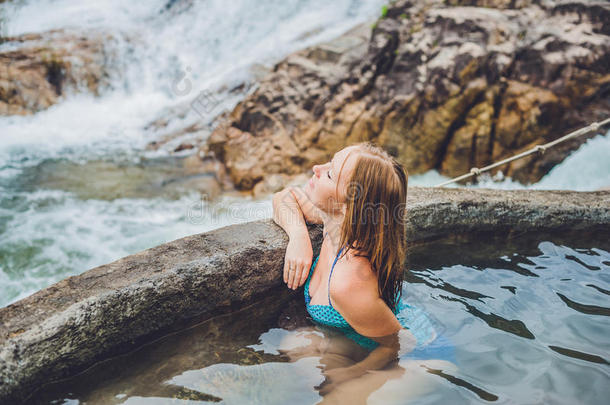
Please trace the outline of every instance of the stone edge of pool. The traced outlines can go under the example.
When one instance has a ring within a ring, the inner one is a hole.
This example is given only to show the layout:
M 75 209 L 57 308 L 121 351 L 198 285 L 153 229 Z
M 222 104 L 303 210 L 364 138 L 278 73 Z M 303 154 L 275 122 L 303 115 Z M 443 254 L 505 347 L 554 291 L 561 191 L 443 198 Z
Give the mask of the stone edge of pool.
M 271 218 L 225 227 L 175 240 L 134 254 L 65 279 L 0 310 L 0 401 L 22 401 L 43 384 L 73 375 L 100 361 L 141 345 L 157 333 L 168 332 L 172 326 L 196 317 L 204 319 L 223 309 L 227 311 L 283 286 L 282 276 L 283 254 L 289 238 Z M 610 191 L 591 192 L 439 188 L 410 187 L 407 202 L 409 242 L 417 242 L 440 238 L 446 235 L 479 232 L 581 230 L 606 229 L 610 223 Z M 312 225 L 310 229 L 315 253 L 320 249 L 321 227 Z

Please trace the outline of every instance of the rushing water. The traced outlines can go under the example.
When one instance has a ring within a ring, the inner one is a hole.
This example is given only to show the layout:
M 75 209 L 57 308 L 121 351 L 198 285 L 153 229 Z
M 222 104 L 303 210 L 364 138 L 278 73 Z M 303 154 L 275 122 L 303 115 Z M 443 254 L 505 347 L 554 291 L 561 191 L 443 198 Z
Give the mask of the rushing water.
M 14 0 L 0 4 L 3 20 L 3 35 L 13 35 L 59 29 L 77 33 L 112 33 L 112 39 L 105 45 L 117 55 L 108 62 L 109 82 L 98 97 L 85 93 L 68 92 L 58 104 L 31 116 L 0 117 L 0 306 L 4 306 L 66 277 L 139 251 L 177 238 L 227 225 L 271 216 L 271 199 L 255 200 L 227 196 L 217 201 L 202 201 L 198 192 L 179 192 L 157 186 L 171 175 L 172 165 L 162 160 L 169 152 L 147 150 L 146 145 L 162 135 L 150 123 L 162 117 L 173 117 L 166 130 L 177 130 L 202 121 L 208 123 L 217 113 L 234 105 L 245 94 L 233 94 L 223 89 L 251 82 L 254 64 L 269 66 L 290 52 L 335 37 L 358 23 L 377 19 L 384 1 L 259 0 L 219 1 L 157 0 L 142 2 L 115 0 L 80 2 L 65 0 Z M 564 189 L 591 190 L 610 185 L 610 135 L 593 138 L 532 188 L 541 187 Z M 187 105 L 204 89 L 218 96 L 218 107 L 203 117 Z M 446 179 L 433 172 L 410 177 L 409 185 L 435 185 Z M 476 187 L 522 188 L 508 178 L 496 183 L 484 179 Z M 9 42 L 0 45 L 0 50 L 15 48 L 18 44 Z
M 211 119 L 190 108 L 183 109 L 203 90 L 215 93 L 219 105 L 209 113 L 215 115 L 238 100 L 222 89 L 250 81 L 252 64 L 269 66 L 290 52 L 335 37 L 358 23 L 375 19 L 380 13 L 382 1 L 339 0 L 335 1 L 307 0 L 174 1 L 162 0 L 139 2 L 116 0 L 85 2 L 40 0 L 34 1 L 13 1 L 0 4 L 5 23 L 3 35 L 13 35 L 62 28 L 69 32 L 106 32 L 114 35 L 107 45 L 118 55 L 109 63 L 110 85 L 99 96 L 69 93 L 57 104 L 32 116 L 0 117 L 0 306 L 4 306 L 66 277 L 150 247 L 181 237 L 227 225 L 271 216 L 271 202 L 229 197 L 214 202 L 205 200 L 196 192 L 185 192 L 177 196 L 151 183 L 154 179 L 141 180 L 144 173 L 165 177 L 167 165 L 146 165 L 168 152 L 146 150 L 146 144 L 161 135 L 147 126 L 159 117 L 176 116 L 168 125 L 168 130 L 184 128 L 194 123 Z M 123 174 L 121 167 L 143 167 L 147 169 Z M 0 50 L 19 46 L 11 42 L 0 45 Z M 174 108 L 186 112 L 184 116 L 170 113 Z M 106 168 L 113 163 L 118 169 Z
M 562 237 L 547 235 L 482 236 L 478 238 L 438 242 L 415 248 L 410 253 L 410 268 L 403 290 L 404 300 L 426 310 L 439 332 L 455 344 L 457 371 L 439 373 L 420 371 L 420 376 L 434 385 L 435 389 L 416 398 L 410 404 L 448 403 L 453 404 L 489 403 L 504 404 L 601 404 L 610 394 L 610 329 L 608 299 L 610 292 L 610 235 L 606 232 L 593 235 L 567 234 Z M 168 403 L 189 404 L 215 403 L 238 404 L 248 403 L 283 404 L 288 397 L 294 405 L 318 403 L 321 398 L 314 387 L 322 382 L 323 357 L 312 355 L 291 361 L 278 350 L 285 349 L 286 336 L 300 336 L 296 327 L 312 323 L 305 314 L 302 289 L 292 296 L 285 288 L 280 292 L 237 313 L 218 317 L 145 346 L 129 354 L 100 364 L 71 380 L 46 387 L 29 402 L 45 404 L 164 404 Z M 409 393 L 407 386 L 418 369 L 413 369 L 362 395 L 372 404 L 402 404 Z

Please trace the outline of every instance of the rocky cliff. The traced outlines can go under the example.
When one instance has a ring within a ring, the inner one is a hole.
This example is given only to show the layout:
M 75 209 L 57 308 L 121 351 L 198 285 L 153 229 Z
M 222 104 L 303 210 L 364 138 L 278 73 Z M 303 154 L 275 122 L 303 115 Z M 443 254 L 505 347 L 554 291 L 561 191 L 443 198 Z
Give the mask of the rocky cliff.
M 233 184 L 239 192 L 265 194 L 305 180 L 313 164 L 326 162 L 339 148 L 365 139 L 377 142 L 402 162 L 411 175 L 436 169 L 442 174 L 453 177 L 558 138 L 572 130 L 610 116 L 610 6 L 608 2 L 541 0 L 403 0 L 390 3 L 375 23 L 360 25 L 334 40 L 293 53 L 276 64 L 271 71 L 254 80 L 254 88 L 236 107 L 213 120 L 220 123 L 208 137 L 207 123 L 194 123 L 150 143 L 149 149 L 156 149 L 177 135 L 201 133 L 194 142 L 169 148 L 175 152 L 192 149 L 191 165 L 214 167 L 205 170 L 212 195 L 233 190 Z M 71 90 L 97 92 L 107 83 L 112 57 L 112 34 L 99 32 L 78 33 L 59 30 L 0 39 L 0 115 L 31 114 L 49 107 Z M 522 182 L 535 182 L 595 133 L 588 134 L 553 147 L 541 155 L 533 155 L 496 169 Z M 141 130 L 147 131 L 180 118 L 183 112 L 173 110 Z M 253 83 L 246 83 L 241 87 L 250 89 Z
M 334 41 L 294 53 L 275 65 L 273 71 L 261 81 L 258 88 L 226 115 L 224 123 L 217 127 L 201 150 L 201 155 L 211 155 L 223 162 L 238 190 L 272 191 L 283 186 L 283 181 L 329 159 L 340 148 L 352 142 L 371 140 L 381 145 L 405 164 L 411 175 L 434 169 L 447 176 L 461 175 L 474 166 L 481 167 L 557 138 L 585 124 L 605 118 L 610 114 L 610 4 L 584 1 L 496 1 L 486 0 L 452 1 L 426 0 L 422 1 L 398 1 L 389 5 L 375 24 L 357 27 Z M 584 136 L 559 145 L 540 156 L 527 157 L 499 169 L 520 182 L 535 182 L 588 138 Z M 272 173 L 275 180 L 270 186 L 266 180 Z

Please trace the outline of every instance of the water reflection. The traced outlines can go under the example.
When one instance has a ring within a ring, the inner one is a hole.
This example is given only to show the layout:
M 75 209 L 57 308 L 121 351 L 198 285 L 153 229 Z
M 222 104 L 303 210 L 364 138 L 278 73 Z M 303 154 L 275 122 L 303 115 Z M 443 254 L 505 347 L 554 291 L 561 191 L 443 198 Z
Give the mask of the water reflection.
M 580 234 L 556 236 L 537 234 L 514 237 L 485 235 L 477 240 L 454 239 L 435 242 L 410 249 L 408 278 L 404 286 L 404 300 L 425 310 L 441 333 L 438 339 L 426 346 L 422 356 L 415 350 L 385 369 L 368 373 L 367 379 L 356 379 L 344 382 L 336 393 L 343 400 L 388 404 L 397 403 L 541 403 L 592 404 L 603 403 L 610 394 L 610 350 L 607 296 L 610 290 L 610 247 L 608 233 Z M 101 364 L 74 379 L 45 387 L 30 403 L 132 404 L 285 403 L 303 404 L 330 403 L 333 395 L 319 395 L 328 371 L 361 360 L 368 353 L 353 351 L 343 357 L 335 350 L 349 340 L 327 328 L 312 324 L 305 311 L 301 289 L 294 293 L 282 290 L 237 313 L 219 317 L 162 339 L 135 352 Z M 455 367 L 440 359 L 433 343 L 445 339 L 455 345 Z

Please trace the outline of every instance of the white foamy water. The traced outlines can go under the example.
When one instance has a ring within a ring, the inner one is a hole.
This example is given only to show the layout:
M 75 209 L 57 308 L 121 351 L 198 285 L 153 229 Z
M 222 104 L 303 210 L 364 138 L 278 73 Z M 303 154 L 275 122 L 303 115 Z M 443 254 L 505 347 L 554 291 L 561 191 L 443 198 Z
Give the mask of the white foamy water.
M 95 37 L 100 34 L 111 34 L 113 38 L 107 40 L 109 85 L 101 88 L 101 97 L 68 90 L 58 104 L 31 116 L 0 117 L 0 291 L 0 306 L 4 306 L 66 277 L 174 239 L 227 225 L 271 216 L 271 202 L 225 198 L 210 205 L 194 192 L 174 201 L 161 196 L 149 199 L 123 198 L 113 200 L 83 199 L 70 191 L 41 189 L 24 172 L 50 160 L 70 160 L 81 163 L 100 158 L 137 162 L 140 157 L 155 157 L 166 152 L 143 151 L 144 146 L 160 135 L 153 129 L 146 129 L 150 122 L 160 117 L 173 116 L 166 129 L 174 130 L 196 123 L 206 123 L 225 108 L 231 108 L 240 98 L 223 91 L 250 80 L 253 63 L 269 67 L 289 53 L 335 37 L 359 23 L 373 20 L 379 16 L 383 1 L 350 1 L 291 0 L 181 1 L 159 0 L 140 2 L 117 0 L 78 2 L 68 0 L 32 0 L 3 3 L 0 7 L 4 21 L 3 34 L 12 36 L 61 29 L 73 34 Z M 189 107 L 191 103 L 204 89 L 214 95 L 217 106 L 204 114 Z M 0 50 L 15 49 L 21 45 L 9 42 L 0 45 Z M 168 113 L 172 108 L 185 114 Z
M 0 210 L 4 228 L 0 249 L 2 260 L 0 275 L 1 297 L 5 303 L 20 299 L 63 278 L 157 245 L 189 235 L 204 232 L 227 225 L 271 217 L 272 205 L 267 201 L 248 200 L 225 197 L 213 203 L 201 199 L 199 193 L 192 193 L 175 200 L 160 198 L 145 199 L 123 198 L 107 201 L 93 199 L 82 200 L 69 193 L 58 190 L 41 190 L 29 193 L 13 193 L 11 200 L 15 205 L 10 209 Z
M 146 142 L 152 140 L 142 129 L 142 124 L 156 118 L 155 112 L 171 101 L 161 94 L 126 94 L 116 90 L 102 98 L 96 98 L 88 94 L 76 94 L 69 97 L 65 102 L 55 105 L 32 116 L 13 116 L 0 118 L 0 126 L 2 133 L 11 135 L 0 139 L 0 164 L 14 163 L 18 160 L 27 159 L 30 165 L 38 163 L 44 159 L 65 157 L 90 158 L 92 153 L 96 155 L 106 155 L 114 151 L 126 151 L 145 146 Z
M 112 38 L 105 43 L 109 54 L 111 89 L 105 89 L 100 99 L 88 94 L 75 95 L 69 90 L 63 102 L 31 117 L 0 118 L 0 133 L 11 135 L 0 137 L 0 166 L 18 146 L 30 148 L 43 144 L 51 149 L 49 155 L 60 149 L 111 138 L 94 149 L 102 148 L 107 153 L 128 147 L 141 149 L 152 133 L 146 134 L 143 128 L 168 108 L 186 105 L 187 116 L 180 121 L 183 127 L 193 123 L 209 120 L 224 107 L 229 107 L 237 101 L 217 92 L 221 86 L 232 87 L 250 78 L 249 68 L 255 63 L 270 66 L 288 53 L 336 36 L 359 23 L 377 17 L 382 1 L 371 1 L 269 0 L 265 1 L 247 0 L 226 2 L 218 0 L 129 2 L 112 0 L 95 2 L 84 2 L 39 0 L 4 3 L 2 7 L 8 36 L 58 29 L 94 37 L 100 32 L 111 34 Z M 204 90 L 217 94 L 219 107 L 204 116 L 188 106 Z M 16 47 L 15 43 L 0 44 L 0 50 Z M 167 3 L 175 4 L 168 9 L 164 8 Z

